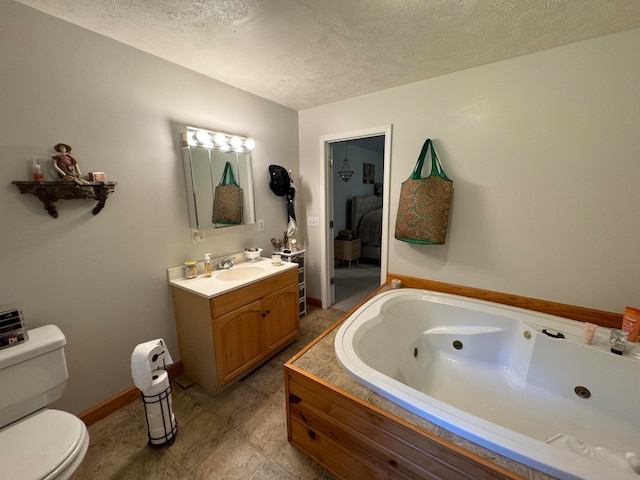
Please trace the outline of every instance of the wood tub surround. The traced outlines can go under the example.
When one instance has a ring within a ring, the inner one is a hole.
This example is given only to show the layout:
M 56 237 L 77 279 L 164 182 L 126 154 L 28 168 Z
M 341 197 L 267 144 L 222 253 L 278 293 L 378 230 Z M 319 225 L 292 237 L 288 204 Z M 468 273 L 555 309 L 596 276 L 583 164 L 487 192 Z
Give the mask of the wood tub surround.
M 412 413 L 363 386 L 342 371 L 334 355 L 334 339 L 338 328 L 348 314 L 285 364 L 285 379 L 288 441 L 341 479 L 409 479 L 476 480 L 491 479 L 550 480 L 555 478 L 503 456 L 463 438 Z M 623 315 L 501 293 L 392 274 L 387 274 L 387 282 L 394 278 L 400 279 L 405 287 L 433 290 L 486 300 L 593 323 L 609 328 L 618 328 Z M 388 282 L 371 295 L 390 289 Z

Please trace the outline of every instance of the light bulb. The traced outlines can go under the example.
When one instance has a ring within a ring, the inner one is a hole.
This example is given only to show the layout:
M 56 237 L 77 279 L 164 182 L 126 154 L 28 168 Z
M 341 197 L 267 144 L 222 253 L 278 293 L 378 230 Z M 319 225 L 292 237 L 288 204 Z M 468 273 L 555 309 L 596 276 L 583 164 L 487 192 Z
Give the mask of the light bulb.
M 228 146 L 227 141 L 227 137 L 226 135 L 221 133 L 217 133 L 214 137 L 214 141 L 219 147 L 223 148 L 227 148 Z
M 237 150 L 241 149 L 242 145 L 242 140 L 241 138 L 237 136 L 233 136 L 230 141 L 231 146 L 235 149 Z
M 255 141 L 252 139 L 250 138 L 245 140 L 245 148 L 249 149 L 247 150 L 253 150 L 251 149 L 255 148 Z
M 195 134 L 195 137 L 198 142 L 202 144 L 210 144 L 211 142 L 209 133 L 205 130 L 197 130 Z

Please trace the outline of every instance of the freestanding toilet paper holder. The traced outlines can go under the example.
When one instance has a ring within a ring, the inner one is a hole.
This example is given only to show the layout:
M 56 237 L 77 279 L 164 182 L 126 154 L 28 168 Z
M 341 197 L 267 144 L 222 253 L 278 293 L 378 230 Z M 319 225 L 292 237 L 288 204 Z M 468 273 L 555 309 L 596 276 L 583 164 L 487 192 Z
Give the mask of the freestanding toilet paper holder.
M 172 389 L 170 381 L 168 387 L 157 394 L 147 395 L 143 392 L 141 393 L 144 407 L 148 433 L 148 445 L 154 445 L 173 444 L 178 430 L 178 425 L 172 410 Z M 157 425 L 162 425 L 158 429 Z
M 171 384 L 166 369 L 166 359 L 169 363 L 173 362 L 162 338 L 137 345 L 132 354 L 131 361 L 132 375 L 136 386 L 140 389 L 144 407 L 148 433 L 148 445 L 154 445 L 173 444 L 177 433 L 178 427 L 172 408 Z

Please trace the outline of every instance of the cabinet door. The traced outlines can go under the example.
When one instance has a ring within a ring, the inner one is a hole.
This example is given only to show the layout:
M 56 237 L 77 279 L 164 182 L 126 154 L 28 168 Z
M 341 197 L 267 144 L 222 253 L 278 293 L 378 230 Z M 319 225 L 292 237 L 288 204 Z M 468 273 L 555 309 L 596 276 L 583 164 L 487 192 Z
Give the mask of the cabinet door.
M 298 290 L 298 284 L 293 284 L 263 298 L 262 305 L 263 310 L 262 315 L 262 331 L 265 355 L 272 352 L 297 336 L 299 329 Z
M 255 301 L 243 307 L 213 319 L 213 329 L 217 369 L 218 385 L 222 385 L 261 360 L 263 356 L 260 327 L 261 323 L 261 301 Z

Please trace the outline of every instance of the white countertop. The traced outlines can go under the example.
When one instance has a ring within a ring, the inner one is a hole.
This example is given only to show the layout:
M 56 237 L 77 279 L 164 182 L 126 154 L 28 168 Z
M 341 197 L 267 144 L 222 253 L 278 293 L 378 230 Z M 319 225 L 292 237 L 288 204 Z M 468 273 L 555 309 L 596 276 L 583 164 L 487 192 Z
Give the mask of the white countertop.
M 211 278 L 205 276 L 202 272 L 202 262 L 198 262 L 198 268 L 199 274 L 197 278 L 189 279 L 185 279 L 183 266 L 173 267 L 168 269 L 168 277 L 170 285 L 180 288 L 209 299 L 229 292 L 236 289 L 246 286 L 287 270 L 293 269 L 298 267 L 297 263 L 287 262 L 283 261 L 280 265 L 273 265 L 270 258 L 259 257 L 254 260 L 238 263 L 229 270 L 250 267 L 257 267 L 265 271 L 248 280 L 243 280 L 233 281 L 216 279 L 217 275 L 228 270 L 214 270 Z

